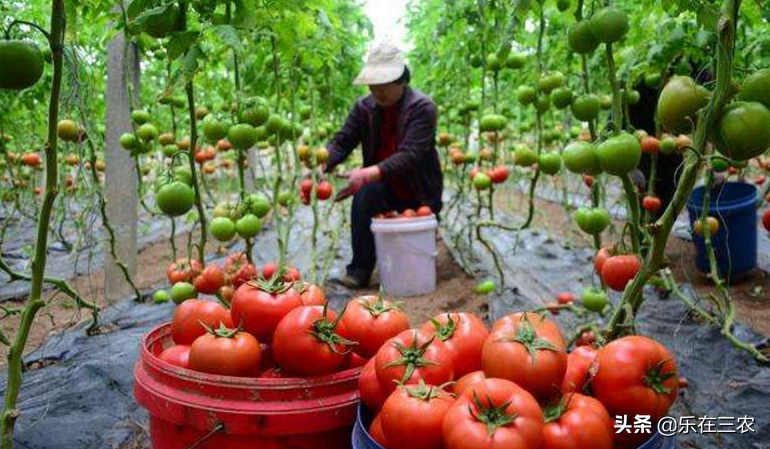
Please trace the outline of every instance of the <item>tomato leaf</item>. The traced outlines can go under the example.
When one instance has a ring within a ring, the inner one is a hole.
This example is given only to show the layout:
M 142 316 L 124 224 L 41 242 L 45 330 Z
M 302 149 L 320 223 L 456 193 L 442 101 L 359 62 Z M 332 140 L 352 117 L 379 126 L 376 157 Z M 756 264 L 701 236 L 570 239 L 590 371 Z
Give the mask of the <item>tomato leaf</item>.
M 211 28 L 217 36 L 231 49 L 237 52 L 241 50 L 243 46 L 242 41 L 236 28 L 231 25 L 224 24 L 226 25 L 218 25 Z
M 175 60 L 181 56 L 189 49 L 192 44 L 196 42 L 200 35 L 199 31 L 188 30 L 183 32 L 175 33 L 172 36 L 169 40 L 166 46 L 169 60 Z
M 204 55 L 199 45 L 196 44 L 191 47 L 185 56 L 180 59 L 180 64 L 173 73 L 170 79 L 164 95 L 170 95 L 175 87 L 185 85 L 189 82 L 191 82 L 198 69 L 198 60 Z

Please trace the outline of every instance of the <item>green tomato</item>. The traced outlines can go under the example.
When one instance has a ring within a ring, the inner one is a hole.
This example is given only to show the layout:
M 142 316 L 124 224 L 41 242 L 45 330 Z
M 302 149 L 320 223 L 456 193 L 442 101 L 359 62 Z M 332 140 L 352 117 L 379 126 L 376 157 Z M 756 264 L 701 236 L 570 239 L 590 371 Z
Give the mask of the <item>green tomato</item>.
M 572 92 L 569 88 L 565 87 L 560 87 L 553 90 L 550 95 L 551 101 L 556 108 L 561 110 L 567 108 L 572 104 L 573 96 Z
M 280 191 L 278 197 L 278 204 L 284 207 L 287 207 L 295 201 L 295 196 L 289 191 Z
M 181 181 L 187 185 L 192 187 L 193 184 L 192 179 L 192 173 L 189 166 L 182 165 L 175 167 L 173 173 L 175 181 Z
M 580 96 L 573 101 L 571 109 L 574 116 L 579 120 L 586 122 L 594 120 L 598 117 L 601 106 L 601 102 L 598 96 L 591 94 Z
M 719 156 L 714 156 L 711 160 L 711 166 L 714 172 L 720 173 L 728 170 L 730 166 L 730 162 L 726 158 Z
M 624 93 L 624 99 L 628 105 L 635 105 L 639 103 L 641 99 L 641 94 L 636 90 L 633 89 L 629 90 L 625 90 Z
M 660 140 L 660 146 L 659 150 L 661 154 L 665 155 L 669 155 L 673 153 L 676 149 L 676 139 L 673 137 L 667 137 Z
M 555 89 L 564 86 L 566 79 L 564 75 L 560 72 L 551 72 L 540 78 L 538 82 L 538 86 L 540 90 L 548 94 Z
M 191 299 L 195 298 L 197 295 L 197 291 L 191 283 L 187 282 L 178 282 L 171 287 L 170 297 L 173 300 L 175 304 L 180 304 L 185 301 Z
M 137 138 L 134 134 L 130 133 L 125 133 L 120 136 L 119 141 L 121 147 L 127 150 L 132 150 L 138 147 L 139 142 Z
M 250 125 L 254 127 L 258 127 L 264 124 L 270 116 L 270 111 L 266 104 L 257 104 L 257 105 L 245 108 L 240 111 L 238 115 L 238 122 Z
M 271 208 L 270 202 L 268 198 L 261 194 L 250 194 L 247 198 L 247 203 L 251 212 L 259 218 L 264 218 L 269 212 Z
M 557 5 L 557 9 L 561 12 L 565 12 L 566 11 L 570 8 L 571 4 L 570 0 L 557 0 L 556 5 Z
M 660 85 L 662 78 L 660 73 L 651 73 L 644 76 L 644 82 L 645 86 L 651 89 L 657 89 Z
M 742 101 L 750 101 L 762 103 L 766 108 L 770 109 L 770 68 L 766 68 L 758 71 L 745 79 L 742 89 L 737 98 Z
M 629 20 L 627 14 L 623 11 L 614 7 L 605 7 L 594 14 L 590 19 L 590 30 L 593 35 L 599 42 L 606 43 L 611 43 L 619 41 L 625 36 L 629 29 Z
M 493 114 L 483 116 L 480 120 L 479 126 L 480 131 L 485 132 L 495 132 L 500 131 L 505 128 L 507 121 L 505 117 L 500 115 Z
M 613 100 L 611 96 L 607 95 L 604 95 L 600 97 L 600 106 L 602 110 L 611 110 L 613 106 Z
M 516 70 L 524 67 L 526 63 L 526 55 L 518 53 L 508 55 L 506 62 L 506 67 Z
M 236 228 L 237 232 L 241 237 L 245 239 L 252 238 L 260 232 L 262 228 L 262 221 L 256 215 L 252 214 L 246 214 L 236 222 Z
M 487 56 L 486 63 L 486 67 L 490 70 L 494 72 L 498 71 L 502 68 L 502 64 L 499 57 L 496 53 L 492 53 Z
M 542 154 L 539 158 L 539 167 L 542 172 L 548 175 L 553 175 L 558 174 L 562 167 L 562 159 L 560 154 L 556 152 L 551 152 Z
M 550 107 L 550 99 L 547 95 L 543 95 L 536 98 L 535 103 L 535 109 L 541 114 L 547 112 Z
M 596 153 L 602 170 L 612 175 L 621 176 L 628 173 L 637 167 L 641 159 L 642 151 L 640 143 L 633 135 L 626 133 L 621 133 L 620 135 L 610 138 L 598 145 Z
M 581 174 L 595 175 L 601 172 L 601 169 L 595 146 L 588 142 L 580 141 L 576 141 L 571 143 L 564 149 L 563 154 L 564 164 L 569 171 L 574 173 Z
M 159 304 L 167 302 L 171 300 L 171 297 L 168 291 L 164 290 L 159 290 L 155 292 L 154 291 L 153 298 L 154 303 Z
M 610 220 L 610 216 L 607 210 L 602 208 L 593 208 L 581 207 L 576 212 L 574 217 L 578 226 L 582 231 L 592 235 L 597 235 L 601 233 L 609 226 Z
M 686 133 L 690 131 L 697 116 L 697 112 L 708 103 L 708 92 L 696 84 L 692 78 L 684 76 L 676 76 L 671 78 L 662 91 L 658 101 L 657 110 L 658 119 L 665 129 L 677 134 Z
M 473 179 L 473 185 L 476 190 L 480 191 L 489 189 L 491 185 L 491 178 L 485 173 L 479 172 Z
M 221 139 L 225 138 L 228 133 L 228 128 L 226 124 L 216 119 L 212 116 L 208 116 L 203 122 L 203 133 L 205 138 L 210 142 L 215 143 Z
M 174 181 L 160 187 L 156 195 L 156 201 L 157 205 L 162 212 L 167 215 L 173 217 L 184 215 L 191 210 L 194 200 L 194 192 L 192 188 L 184 182 L 178 181 Z
M 492 280 L 486 280 L 477 284 L 475 291 L 478 294 L 482 294 L 486 295 L 492 293 L 496 288 L 495 282 Z
M 594 52 L 597 48 L 600 42 L 594 36 L 591 31 L 591 26 L 589 20 L 584 20 L 572 24 L 568 29 L 568 43 L 570 47 L 575 53 L 582 54 L 589 54 Z
M 215 218 L 222 217 L 230 217 L 233 210 L 232 204 L 226 201 L 221 202 L 217 203 L 212 212 L 212 216 Z
M 609 303 L 609 298 L 606 292 L 598 288 L 588 287 L 581 292 L 581 301 L 584 307 L 589 310 L 595 312 L 601 312 L 606 308 Z
M 162 151 L 164 156 L 164 157 L 169 158 L 173 157 L 174 154 L 179 150 L 177 146 L 173 144 L 169 144 L 164 146 Z
M 518 88 L 516 93 L 518 101 L 523 105 L 528 105 L 532 103 L 536 100 L 537 96 L 536 90 L 530 86 L 523 85 Z
M 533 165 L 538 162 L 538 157 L 535 151 L 525 146 L 520 146 L 514 150 L 514 159 L 516 165 L 524 167 L 528 167 Z
M 713 137 L 717 147 L 722 154 L 735 161 L 746 161 L 762 154 L 770 147 L 770 112 L 762 103 L 738 101 L 725 108 Z
M 150 123 L 145 123 L 139 127 L 136 131 L 136 136 L 145 142 L 149 142 L 155 140 L 158 136 L 158 131 L 156 127 Z
M 246 150 L 254 146 L 258 139 L 257 131 L 254 127 L 248 124 L 238 124 L 230 127 L 227 134 L 229 142 L 231 143 L 234 148 L 241 150 Z
M 149 112 L 145 110 L 135 110 L 131 112 L 131 119 L 134 124 L 139 125 L 143 125 L 151 120 L 151 116 Z
M 466 164 L 470 164 L 475 162 L 478 158 L 478 154 L 472 151 L 468 151 L 464 153 L 464 163 Z
M 236 233 L 236 225 L 229 217 L 215 217 L 210 224 L 210 231 L 212 236 L 219 241 L 224 242 L 232 240 Z

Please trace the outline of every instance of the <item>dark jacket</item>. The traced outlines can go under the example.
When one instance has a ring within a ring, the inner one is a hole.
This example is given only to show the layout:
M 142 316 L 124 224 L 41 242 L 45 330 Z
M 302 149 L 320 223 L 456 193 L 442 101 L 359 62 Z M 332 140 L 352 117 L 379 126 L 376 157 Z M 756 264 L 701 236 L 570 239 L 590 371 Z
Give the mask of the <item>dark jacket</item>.
M 437 121 L 437 108 L 434 102 L 426 95 L 408 86 L 400 103 L 399 117 L 397 128 L 397 152 L 378 164 L 381 171 L 383 181 L 396 176 L 413 194 L 415 199 L 426 204 L 440 204 L 443 187 L 443 180 L 437 151 L 435 145 Z M 328 172 L 346 159 L 356 146 L 362 145 L 364 166 L 376 165 L 375 155 L 379 146 L 380 134 L 379 130 L 382 120 L 382 109 L 370 95 L 356 101 L 343 127 L 334 137 L 328 145 L 330 157 L 326 170 Z

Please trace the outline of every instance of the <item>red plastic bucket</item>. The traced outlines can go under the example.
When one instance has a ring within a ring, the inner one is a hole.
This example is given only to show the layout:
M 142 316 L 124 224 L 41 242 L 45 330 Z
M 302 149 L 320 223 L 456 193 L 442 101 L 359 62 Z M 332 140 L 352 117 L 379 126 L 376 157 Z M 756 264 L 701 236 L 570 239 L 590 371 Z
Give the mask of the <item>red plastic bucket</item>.
M 163 361 L 156 356 L 172 344 L 169 323 L 154 329 L 144 337 L 134 372 L 134 394 L 137 402 L 150 412 L 150 436 L 153 449 L 337 449 L 350 447 L 350 433 L 356 418 L 356 407 L 359 399 L 358 378 L 362 368 L 353 369 L 327 376 L 308 378 L 242 378 L 205 374 L 177 367 Z

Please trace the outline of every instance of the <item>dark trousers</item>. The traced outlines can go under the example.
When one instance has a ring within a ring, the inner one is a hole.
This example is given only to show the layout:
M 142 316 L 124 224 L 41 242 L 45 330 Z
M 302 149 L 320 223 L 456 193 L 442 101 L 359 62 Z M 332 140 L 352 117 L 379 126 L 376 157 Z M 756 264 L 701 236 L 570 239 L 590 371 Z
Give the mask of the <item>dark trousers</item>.
M 347 267 L 347 274 L 361 280 L 368 280 L 376 264 L 376 253 L 374 237 L 371 231 L 372 218 L 378 214 L 393 210 L 400 212 L 408 208 L 416 209 L 422 205 L 418 200 L 406 200 L 397 198 L 387 183 L 381 182 L 374 182 L 363 187 L 359 192 L 354 195 L 351 213 L 351 228 L 353 257 L 351 262 Z M 428 204 L 435 213 L 439 212 L 441 208 L 441 199 Z

